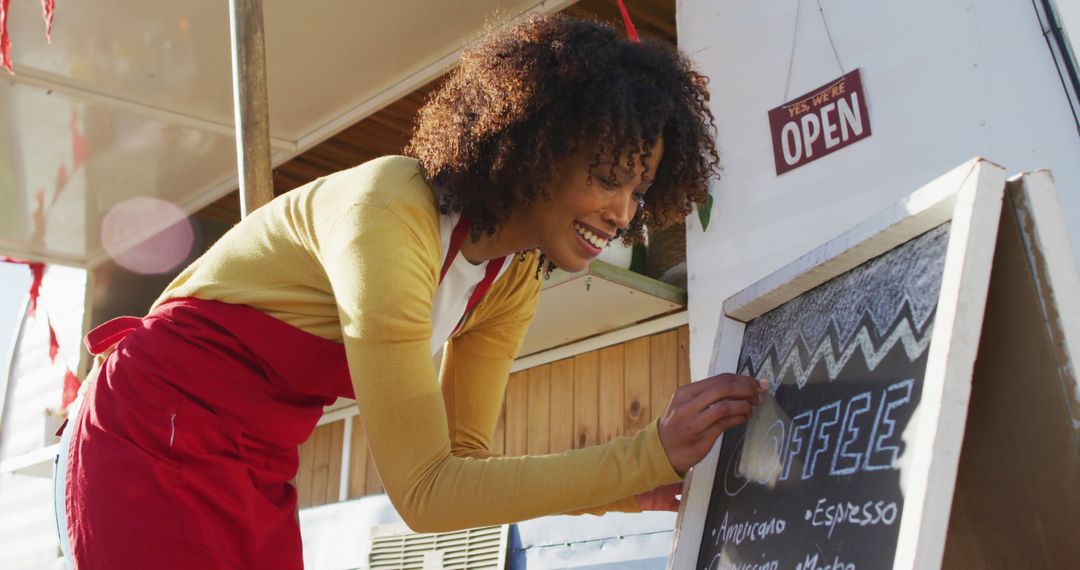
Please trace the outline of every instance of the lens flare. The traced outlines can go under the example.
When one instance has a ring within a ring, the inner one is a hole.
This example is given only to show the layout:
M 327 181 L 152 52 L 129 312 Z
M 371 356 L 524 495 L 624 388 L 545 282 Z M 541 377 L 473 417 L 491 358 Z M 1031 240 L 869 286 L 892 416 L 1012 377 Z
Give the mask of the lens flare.
M 113 260 L 122 267 L 139 274 L 162 274 L 173 270 L 188 257 L 194 242 L 194 231 L 190 221 L 182 210 L 170 203 L 159 199 L 144 197 L 138 197 L 119 203 L 108 211 L 101 225 L 101 237 L 103 246 Z

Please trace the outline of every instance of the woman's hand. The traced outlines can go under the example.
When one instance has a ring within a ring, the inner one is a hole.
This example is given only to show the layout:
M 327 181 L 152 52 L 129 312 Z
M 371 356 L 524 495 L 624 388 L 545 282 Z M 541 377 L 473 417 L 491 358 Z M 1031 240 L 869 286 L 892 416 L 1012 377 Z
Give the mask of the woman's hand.
M 753 407 L 761 403 L 761 394 L 767 390 L 767 381 L 759 381 L 755 378 L 726 373 L 683 386 L 676 391 L 659 421 L 659 436 L 672 467 L 681 475 L 685 476 L 686 472 L 708 454 L 718 437 L 726 430 L 747 421 L 752 412 Z
M 679 510 L 681 501 L 679 495 L 681 495 L 683 483 L 674 483 L 658 487 L 650 491 L 636 495 L 637 503 L 641 511 L 669 511 L 676 512 Z

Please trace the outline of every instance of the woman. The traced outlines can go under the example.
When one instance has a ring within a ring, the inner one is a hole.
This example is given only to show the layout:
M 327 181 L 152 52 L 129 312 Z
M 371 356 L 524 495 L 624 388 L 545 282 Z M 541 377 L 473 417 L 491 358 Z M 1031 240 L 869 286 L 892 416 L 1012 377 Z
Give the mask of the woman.
M 513 358 L 535 309 L 542 275 L 553 265 L 579 271 L 613 239 L 640 239 L 645 216 L 659 223 L 676 223 L 705 197 L 705 184 L 718 168 L 704 81 L 679 54 L 651 43 L 629 43 L 606 26 L 562 16 L 537 16 L 489 36 L 463 55 L 461 64 L 421 112 L 408 157 L 387 157 L 329 176 L 280 197 L 242 221 L 168 286 L 147 317 L 114 319 L 87 335 L 90 351 L 107 356 L 65 436 L 60 529 L 77 568 L 301 567 L 302 561 L 293 487 L 298 445 L 307 439 L 328 402 L 355 395 L 372 454 L 389 496 L 405 521 L 416 531 L 436 531 L 515 521 L 551 513 L 677 508 L 675 483 L 706 453 L 723 430 L 745 420 L 762 389 L 755 380 L 726 374 L 679 389 L 660 420 L 633 436 L 595 447 L 539 457 L 494 457 L 490 444 Z M 430 357 L 445 344 L 444 361 L 438 375 Z

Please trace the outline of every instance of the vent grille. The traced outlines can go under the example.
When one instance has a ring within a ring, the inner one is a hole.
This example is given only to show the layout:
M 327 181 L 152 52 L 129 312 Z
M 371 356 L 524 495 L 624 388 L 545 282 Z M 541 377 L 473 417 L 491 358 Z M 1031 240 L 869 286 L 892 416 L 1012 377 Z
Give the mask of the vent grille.
M 481 569 L 504 570 L 508 543 L 508 525 L 486 527 L 443 533 L 413 533 L 403 525 L 387 525 L 376 529 L 369 557 L 369 569 L 434 570 L 438 569 L 453 570 L 468 570 Z

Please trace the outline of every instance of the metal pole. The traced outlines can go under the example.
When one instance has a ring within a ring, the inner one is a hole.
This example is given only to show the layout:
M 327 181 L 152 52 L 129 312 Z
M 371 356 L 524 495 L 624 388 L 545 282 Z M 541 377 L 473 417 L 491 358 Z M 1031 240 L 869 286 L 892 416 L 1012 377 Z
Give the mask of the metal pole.
M 251 211 L 269 202 L 273 197 L 269 135 L 269 119 L 266 80 L 262 4 L 262 0 L 229 0 L 230 13 L 234 103 L 234 113 L 237 135 L 237 152 L 240 188 L 241 216 L 246 217 Z

